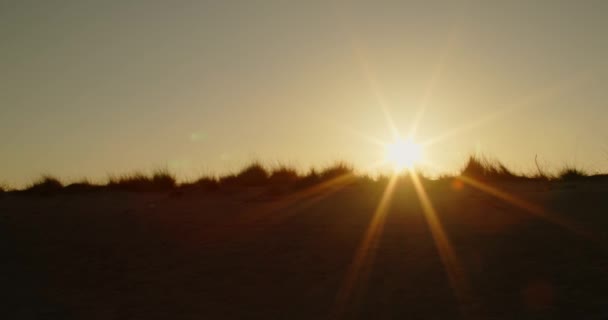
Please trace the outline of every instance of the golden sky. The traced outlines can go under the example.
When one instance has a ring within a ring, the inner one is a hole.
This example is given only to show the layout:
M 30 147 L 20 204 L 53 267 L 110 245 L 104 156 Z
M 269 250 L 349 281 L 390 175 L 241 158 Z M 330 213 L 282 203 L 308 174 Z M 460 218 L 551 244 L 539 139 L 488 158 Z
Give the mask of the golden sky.
M 592 171 L 608 171 L 608 92 L 605 87 L 608 82 L 608 1 L 157 1 L 65 1 L 59 3 L 43 1 L 2 1 L 0 9 L 0 180 L 13 185 L 25 184 L 45 172 L 70 180 L 86 177 L 97 179 L 138 169 L 145 170 L 167 166 L 182 178 L 203 173 L 230 172 L 253 160 L 294 165 L 302 169 L 346 159 L 362 170 L 383 158 L 384 151 L 370 140 L 392 141 L 390 121 L 405 135 L 416 122 L 416 142 L 429 142 L 424 151 L 429 173 L 456 171 L 470 153 L 480 153 L 500 159 L 516 171 L 533 170 L 535 154 L 550 169 L 573 164 Z

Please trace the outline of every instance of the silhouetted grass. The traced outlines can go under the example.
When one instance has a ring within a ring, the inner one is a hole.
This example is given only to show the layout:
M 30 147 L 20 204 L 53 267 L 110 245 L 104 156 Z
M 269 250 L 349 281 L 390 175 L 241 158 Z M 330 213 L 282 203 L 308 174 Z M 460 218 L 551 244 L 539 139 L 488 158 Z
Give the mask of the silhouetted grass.
M 319 173 L 313 168 L 305 175 L 299 178 L 299 180 L 295 182 L 294 187 L 296 189 L 302 189 L 310 187 L 317 184 L 321 181 Z
M 269 176 L 268 171 L 258 162 L 254 162 L 241 171 L 239 173 L 225 176 L 220 178 L 219 181 L 220 186 L 224 187 L 244 187 L 263 186 L 267 183 Z
M 558 175 L 558 180 L 567 182 L 583 180 L 589 177 L 589 174 L 583 171 L 582 170 L 572 166 L 567 166 L 561 170 Z
M 312 168 L 307 174 L 299 174 L 295 168 L 284 165 L 269 170 L 259 162 L 253 162 L 237 173 L 216 177 L 204 176 L 192 182 L 177 183 L 175 176 L 167 169 L 158 169 L 149 174 L 138 172 L 110 177 L 105 185 L 94 184 L 85 179 L 65 186 L 56 178 L 49 175 L 43 176 L 19 192 L 33 194 L 48 195 L 61 192 L 70 193 L 78 193 L 105 190 L 114 190 L 138 192 L 162 192 L 169 191 L 182 193 L 186 190 L 209 192 L 221 190 L 235 190 L 251 188 L 267 188 L 273 193 L 281 194 L 285 192 L 307 188 L 330 181 L 338 181 L 344 183 L 370 184 L 375 183 L 386 184 L 390 180 L 390 175 L 382 175 L 373 180 L 370 176 L 356 174 L 353 166 L 345 162 L 338 162 L 320 170 Z M 608 174 L 590 174 L 576 167 L 568 166 L 563 169 L 555 176 L 548 176 L 535 159 L 538 170 L 537 174 L 526 175 L 514 173 L 499 161 L 477 156 L 470 156 L 459 175 L 488 183 L 512 182 L 521 181 L 565 182 L 584 181 L 608 181 Z M 443 181 L 451 181 L 454 177 L 445 175 L 437 179 L 429 179 L 421 171 L 416 174 L 424 184 L 435 185 Z M 9 190 L 8 186 L 0 184 L 0 193 L 5 193 Z M 400 179 L 406 182 L 410 180 L 407 173 L 401 175 Z
M 537 169 L 537 173 L 531 176 L 531 178 L 540 181 L 549 182 L 551 179 L 551 175 L 547 174 L 543 167 L 539 164 L 538 159 L 538 155 L 535 155 L 534 162 Z
M 151 180 L 151 183 L 154 188 L 158 190 L 165 190 L 174 188 L 177 185 L 175 176 L 167 169 L 165 168 L 163 169 L 158 169 L 153 172 Z
M 27 193 L 41 195 L 49 195 L 57 193 L 61 191 L 64 185 L 56 178 L 49 175 L 43 175 L 43 176 L 28 186 L 23 191 Z
M 579 168 L 572 166 L 567 166 L 562 169 L 554 176 L 550 176 L 541 168 L 535 158 L 535 162 L 538 170 L 536 174 L 529 175 L 515 174 L 500 162 L 495 160 L 489 160 L 486 158 L 482 158 L 471 156 L 460 175 L 487 182 L 514 181 L 528 180 L 549 182 L 553 181 L 560 182 L 589 181 L 608 181 L 608 175 L 597 174 L 592 175 Z
M 134 172 L 136 173 L 127 174 L 116 177 L 117 176 L 110 176 L 106 185 L 106 187 L 110 189 L 121 190 L 133 190 L 140 189 L 144 186 L 149 182 L 149 178 L 141 172 Z
M 285 166 L 280 166 L 277 168 L 272 170 L 268 179 L 269 184 L 274 185 L 292 185 L 301 178 L 295 169 Z
M 193 182 L 189 182 L 181 184 L 180 188 L 188 190 L 198 190 L 208 192 L 215 191 L 219 189 L 219 182 L 217 178 L 209 177 L 202 177 Z
M 108 189 L 128 191 L 169 191 L 177 186 L 176 180 L 173 174 L 166 169 L 158 169 L 150 176 L 144 174 L 140 172 L 137 172 L 130 174 L 117 177 L 110 177 L 106 186 Z
M 372 185 L 372 184 L 377 181 L 371 177 L 371 176 L 367 174 L 362 174 L 364 175 L 357 176 L 356 182 L 363 185 Z
M 383 174 L 376 177 L 375 181 L 378 183 L 385 185 L 387 185 L 388 184 L 390 180 L 390 176 L 388 175 Z
M 496 181 L 515 180 L 519 178 L 525 178 L 524 176 L 516 175 L 499 161 L 481 157 L 474 156 L 470 156 L 466 164 L 462 170 L 460 175 L 483 181 Z
M 354 176 L 354 167 L 349 164 L 345 162 L 338 162 L 333 165 L 322 170 L 319 175 L 319 179 L 322 181 L 326 181 L 342 177 Z
M 359 177 L 356 177 L 354 173 L 354 169 L 352 166 L 345 162 L 340 161 L 320 171 L 313 168 L 306 174 L 298 178 L 293 184 L 293 189 L 303 189 L 311 187 L 315 185 L 327 182 L 334 180 L 339 180 L 348 178 L 359 178 L 363 179 L 363 176 Z
M 92 183 L 86 179 L 83 179 L 83 180 L 76 182 L 70 184 L 64 187 L 62 191 L 69 193 L 81 193 L 90 192 L 98 190 L 102 188 L 102 186 L 96 185 Z

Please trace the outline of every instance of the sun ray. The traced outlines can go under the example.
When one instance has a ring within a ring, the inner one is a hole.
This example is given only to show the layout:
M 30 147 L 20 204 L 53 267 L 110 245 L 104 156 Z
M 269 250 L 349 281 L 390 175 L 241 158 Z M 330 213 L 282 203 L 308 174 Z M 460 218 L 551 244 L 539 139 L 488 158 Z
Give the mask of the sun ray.
M 238 235 L 244 237 L 254 237 L 260 232 L 273 228 L 309 207 L 349 185 L 357 178 L 354 174 L 345 174 L 291 194 L 286 195 L 275 200 L 258 206 L 248 207 L 233 218 L 234 220 L 227 222 L 221 222 L 209 229 L 210 231 L 203 234 L 197 234 L 196 239 L 203 241 L 213 240 L 222 242 L 227 237 L 234 237 L 233 229 L 237 226 L 250 226 L 241 230 L 246 230 Z M 255 229 L 250 227 L 255 225 Z
M 189 238 L 190 244 L 196 241 L 208 243 L 209 239 L 213 239 L 220 242 L 227 237 L 235 237 L 231 231 L 236 225 L 243 226 L 257 226 L 254 228 L 248 227 L 241 230 L 248 230 L 239 235 L 243 237 L 254 237 L 261 232 L 265 232 L 274 228 L 308 208 L 337 192 L 350 185 L 357 179 L 356 175 L 351 173 L 339 176 L 312 186 L 287 195 L 266 203 L 246 209 L 238 214 L 232 222 L 220 222 L 204 234 L 198 234 L 192 239 Z M 371 170 L 385 164 L 382 160 L 370 165 L 366 169 Z
M 443 141 L 463 132 L 474 129 L 483 125 L 493 120 L 498 118 L 503 115 L 508 113 L 510 111 L 507 109 L 503 109 L 493 112 L 482 117 L 472 121 L 456 127 L 450 129 L 436 136 L 421 142 L 421 145 L 427 147 Z
M 379 106 L 382 112 L 386 122 L 390 130 L 392 135 L 395 139 L 400 137 L 400 133 L 390 113 L 389 108 L 384 95 L 381 90 L 377 80 L 373 74 L 372 74 L 367 63 L 365 65 L 368 76 L 368 80 L 371 88 L 373 92 Z
M 383 147 L 387 144 L 384 141 L 378 138 L 371 135 L 366 134 L 356 130 L 356 129 L 350 127 L 343 124 L 338 124 L 340 125 L 334 125 L 337 127 L 341 127 L 344 131 L 354 135 L 368 142 L 377 146 Z
M 273 226 L 295 214 L 303 209 L 308 207 L 336 192 L 353 182 L 357 178 L 352 174 L 345 174 L 305 189 L 285 197 L 279 200 L 260 207 L 256 210 L 248 210 L 244 213 L 247 215 L 241 217 L 243 223 L 254 223 L 266 220 L 265 224 L 269 227 Z M 289 210 L 289 214 L 287 209 L 295 205 L 301 210 Z M 278 212 L 282 214 L 273 214 Z
M 568 90 L 572 90 L 583 83 L 586 78 L 587 73 L 583 72 L 575 76 L 574 76 L 567 81 L 542 88 L 536 92 L 528 95 L 516 102 L 508 104 L 500 108 L 496 111 L 488 114 L 471 122 L 462 125 L 448 130 L 440 134 L 421 143 L 424 146 L 429 146 L 450 138 L 462 132 L 476 128 L 507 114 L 534 105 L 539 104 L 545 101 L 552 99 Z
M 437 62 L 434 67 L 428 84 L 420 100 L 419 107 L 415 115 L 408 134 L 408 137 L 412 137 L 416 135 L 418 128 L 420 122 L 425 113 L 433 95 L 436 86 L 444 71 L 446 62 L 450 54 L 456 38 L 456 34 L 454 31 L 448 38 L 447 43 L 440 54 Z
M 364 51 L 363 47 L 350 32 L 350 43 L 354 54 L 353 55 L 360 67 L 371 91 L 378 105 L 381 110 L 391 134 L 395 139 L 401 136 L 389 111 L 389 107 L 376 75 Z
M 526 212 L 554 224 L 559 226 L 576 234 L 587 238 L 594 239 L 595 237 L 589 230 L 566 218 L 550 212 L 546 210 L 542 207 L 517 197 L 504 191 L 472 178 L 465 176 L 460 176 L 456 178 L 464 183 L 484 192 L 501 200 L 512 205 L 524 210 Z
M 432 203 L 417 173 L 412 171 L 410 175 L 416 193 L 422 206 L 423 212 L 427 222 L 451 287 L 459 304 L 462 314 L 468 318 L 469 314 L 468 306 L 472 300 L 471 291 L 466 275 L 459 261 L 455 252 Z
M 554 98 L 559 95 L 569 90 L 573 90 L 583 83 L 588 77 L 589 71 L 584 71 L 570 78 L 566 81 L 542 88 L 535 92 L 528 95 L 516 102 L 508 104 L 491 113 L 465 124 L 448 130 L 440 134 L 421 143 L 424 146 L 432 145 L 452 137 L 462 132 L 474 129 L 509 113 L 535 105 Z
M 261 206 L 254 210 L 248 210 L 239 217 L 242 224 L 261 224 L 261 221 L 268 228 L 273 227 L 279 224 L 307 208 L 337 192 L 349 185 L 358 178 L 354 173 L 345 174 L 294 193 L 281 198 L 277 200 Z M 372 170 L 382 165 L 384 162 L 379 161 L 366 167 L 365 170 Z
M 380 201 L 372 217 L 370 224 L 367 229 L 362 240 L 357 249 L 352 262 L 347 272 L 340 289 L 336 297 L 336 301 L 333 309 L 331 319 L 339 319 L 344 313 L 346 308 L 357 285 L 365 283 L 369 269 L 372 263 L 376 249 L 374 245 L 378 242 L 384 226 L 386 217 L 398 179 L 398 175 L 393 175 L 389 181 L 383 193 Z

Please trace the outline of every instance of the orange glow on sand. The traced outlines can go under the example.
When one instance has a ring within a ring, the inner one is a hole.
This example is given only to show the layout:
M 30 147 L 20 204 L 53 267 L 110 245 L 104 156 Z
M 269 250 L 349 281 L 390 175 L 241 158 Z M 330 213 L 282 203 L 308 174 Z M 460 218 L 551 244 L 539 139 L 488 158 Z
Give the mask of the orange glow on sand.
M 379 203 L 374 213 L 363 239 L 359 245 L 350 267 L 347 272 L 337 296 L 334 308 L 332 311 L 332 319 L 340 318 L 343 314 L 357 285 L 365 282 L 373 261 L 378 239 L 382 233 L 388 211 L 398 179 L 397 175 L 393 175 L 386 187 Z

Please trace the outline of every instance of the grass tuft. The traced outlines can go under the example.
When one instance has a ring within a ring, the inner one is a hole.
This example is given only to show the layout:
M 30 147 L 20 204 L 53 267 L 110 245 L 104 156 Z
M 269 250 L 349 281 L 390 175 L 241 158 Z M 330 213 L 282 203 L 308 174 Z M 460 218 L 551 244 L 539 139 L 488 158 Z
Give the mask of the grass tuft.
M 177 184 L 176 181 L 175 176 L 166 169 L 156 169 L 151 176 L 149 176 L 141 172 L 137 172 L 130 174 L 117 177 L 111 176 L 106 186 L 109 189 L 127 191 L 143 191 L 147 192 L 158 191 L 166 191 L 175 188 Z
M 181 187 L 188 189 L 199 190 L 209 192 L 218 190 L 219 186 L 219 182 L 217 178 L 209 177 L 202 177 L 193 182 L 186 183 L 181 185 Z
M 262 186 L 266 184 L 269 178 L 269 174 L 267 170 L 258 162 L 254 162 L 238 173 L 230 175 L 220 178 L 219 184 L 222 185 L 232 187 L 245 187 Z
M 329 167 L 320 172 L 319 177 L 320 181 L 326 181 L 342 177 L 350 176 L 354 175 L 354 170 L 353 166 L 345 162 L 340 161 Z
M 311 169 L 307 174 L 303 176 L 298 179 L 294 185 L 295 189 L 303 189 L 308 188 L 317 184 L 320 183 L 320 176 L 318 172 L 313 168 L 311 168 Z
M 166 168 L 158 169 L 154 171 L 150 182 L 153 189 L 158 190 L 164 190 L 173 189 L 177 185 L 175 176 Z
M 94 191 L 100 188 L 100 186 L 92 184 L 88 179 L 83 179 L 83 180 L 76 182 L 70 184 L 64 187 L 64 191 L 66 192 L 73 193 L 82 193 Z
M 575 167 L 570 166 L 566 166 L 568 167 L 563 168 L 558 175 L 558 180 L 563 181 L 573 181 L 582 180 L 590 176 L 588 174 L 582 170 Z
M 522 177 L 515 174 L 511 171 L 499 161 L 481 157 L 474 156 L 470 156 L 466 164 L 462 170 L 460 175 L 484 181 L 495 181 L 514 180 Z
M 25 192 L 30 193 L 41 195 L 49 195 L 57 193 L 63 189 L 63 184 L 56 178 L 52 176 L 48 175 L 44 175 L 24 189 Z
M 285 166 L 281 166 L 272 170 L 268 179 L 271 185 L 291 185 L 298 181 L 300 177 L 295 169 Z
M 0 195 L 2 195 L 9 192 L 9 188 L 7 184 L 1 183 L 0 184 Z

